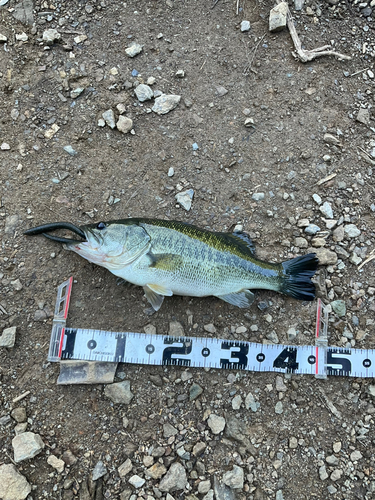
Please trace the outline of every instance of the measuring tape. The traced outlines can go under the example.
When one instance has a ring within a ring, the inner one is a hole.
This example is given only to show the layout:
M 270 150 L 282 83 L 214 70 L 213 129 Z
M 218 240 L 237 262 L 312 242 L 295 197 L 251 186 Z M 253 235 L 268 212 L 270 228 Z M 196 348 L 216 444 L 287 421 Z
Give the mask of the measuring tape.
M 58 287 L 58 290 L 48 360 L 54 362 L 62 360 L 77 360 L 154 365 L 171 365 L 188 367 L 245 370 L 249 371 L 306 374 L 315 375 L 318 379 L 330 376 L 375 377 L 375 349 L 368 350 L 332 347 L 328 347 L 328 312 L 318 298 L 315 345 L 300 346 L 252 343 L 244 341 L 197 337 L 176 337 L 172 336 L 129 332 L 115 332 L 91 329 L 67 328 L 66 323 L 73 281 L 72 277 Z

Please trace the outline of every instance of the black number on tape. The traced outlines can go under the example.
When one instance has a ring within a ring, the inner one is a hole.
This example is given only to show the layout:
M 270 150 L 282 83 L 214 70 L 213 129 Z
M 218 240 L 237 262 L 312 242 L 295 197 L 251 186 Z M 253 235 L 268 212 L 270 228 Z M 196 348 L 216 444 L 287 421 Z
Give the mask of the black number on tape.
M 351 361 L 347 357 L 343 357 L 343 355 L 350 356 L 351 352 L 347 349 L 341 349 L 329 348 L 327 354 L 327 375 L 350 375 L 352 368 Z
M 186 366 L 190 366 L 192 360 L 183 358 L 172 358 L 172 355 L 187 355 L 191 353 L 192 349 L 192 339 L 186 339 L 170 337 L 166 337 L 164 340 L 164 344 L 168 344 L 171 345 L 176 344 L 180 344 L 175 346 L 167 347 L 163 350 L 163 365 L 171 365 Z
M 237 358 L 239 361 L 232 361 L 228 359 L 222 358 L 220 360 L 220 364 L 221 368 L 232 369 L 245 369 L 247 365 L 248 361 L 247 355 L 250 347 L 246 344 L 240 342 L 236 342 L 224 341 L 221 345 L 221 349 L 225 350 L 229 350 L 232 348 L 236 348 L 236 350 L 232 350 L 230 354 L 230 358 Z
M 297 361 L 297 348 L 285 348 L 276 358 L 273 363 L 273 367 L 276 368 L 286 369 L 287 373 L 292 372 L 298 369 L 299 365 Z
M 210 349 L 206 347 L 204 348 L 203 348 L 201 353 L 203 357 L 208 357 L 210 354 Z

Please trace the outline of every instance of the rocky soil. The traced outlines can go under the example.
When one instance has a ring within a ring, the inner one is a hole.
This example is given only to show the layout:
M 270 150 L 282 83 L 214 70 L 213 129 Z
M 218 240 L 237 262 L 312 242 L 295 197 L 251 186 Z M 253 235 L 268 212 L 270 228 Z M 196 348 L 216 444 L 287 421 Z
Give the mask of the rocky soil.
M 205 336 L 268 343 L 314 344 L 316 303 L 303 303 L 271 292 L 258 291 L 252 308 L 245 311 L 213 298 L 170 297 L 151 318 L 146 313 L 148 305 L 140 288 L 117 286 L 115 277 L 41 237 L 25 238 L 23 230 L 42 223 L 64 220 L 79 224 L 137 216 L 183 220 L 211 230 L 228 231 L 240 226 L 253 237 L 259 258 L 276 262 L 314 251 L 321 261 L 316 280 L 317 293 L 329 309 L 329 345 L 374 350 L 375 310 L 375 184 L 374 71 L 375 39 L 372 1 L 310 0 L 288 4 L 304 49 L 327 46 L 352 58 L 344 61 L 327 55 L 305 64 L 293 58 L 293 44 L 287 29 L 270 33 L 268 21 L 273 2 L 149 0 L 144 2 L 104 0 L 77 1 L 1 0 L 0 9 L 0 500 L 42 499 L 205 500 L 372 499 L 375 495 L 374 427 L 375 385 L 371 379 L 336 377 L 320 380 L 309 376 L 130 365 L 119 364 L 113 385 L 56 385 L 60 366 L 46 362 L 57 286 L 73 274 L 75 280 L 68 322 L 69 326 Z

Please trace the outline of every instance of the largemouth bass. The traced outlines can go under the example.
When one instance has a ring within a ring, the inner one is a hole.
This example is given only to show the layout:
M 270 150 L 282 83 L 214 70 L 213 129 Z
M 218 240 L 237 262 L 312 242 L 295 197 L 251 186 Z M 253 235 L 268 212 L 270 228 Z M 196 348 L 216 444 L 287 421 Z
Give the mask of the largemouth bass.
M 69 223 L 54 223 L 27 230 L 25 234 L 30 235 L 43 233 L 46 237 L 66 244 L 66 248 L 73 251 L 89 261 L 107 269 L 117 276 L 129 282 L 143 287 L 147 299 L 156 311 L 160 309 L 165 296 L 179 295 L 197 297 L 213 296 L 241 308 L 249 307 L 255 299 L 251 289 L 268 289 L 288 295 L 297 299 L 311 301 L 315 296 L 315 287 L 311 280 L 317 268 L 318 262 L 316 255 L 312 253 L 280 263 L 269 263 L 256 258 L 252 242 L 247 234 L 242 232 L 227 233 L 204 230 L 183 222 L 152 219 L 130 218 L 76 227 Z M 60 228 L 71 229 L 85 241 L 67 239 L 48 234 L 49 231 Z

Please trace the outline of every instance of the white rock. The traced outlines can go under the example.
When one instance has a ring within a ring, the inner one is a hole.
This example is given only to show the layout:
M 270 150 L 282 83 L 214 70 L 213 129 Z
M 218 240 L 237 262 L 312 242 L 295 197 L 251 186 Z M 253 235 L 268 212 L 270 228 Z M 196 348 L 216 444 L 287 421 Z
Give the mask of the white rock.
M 168 171 L 168 177 L 172 177 L 174 175 L 174 171 L 173 167 L 170 167 Z
M 185 73 L 184 70 L 180 69 L 176 72 L 175 76 L 178 78 L 183 78 L 185 77 Z
M 60 130 L 60 128 L 55 122 L 51 127 L 50 129 L 46 130 L 44 134 L 45 138 L 50 139 Z
M 115 403 L 124 404 L 129 404 L 133 398 L 133 394 L 130 388 L 130 380 L 125 380 L 121 382 L 105 385 L 104 394 Z
M 333 219 L 333 215 L 334 216 L 331 204 L 328 202 L 324 202 L 323 205 L 320 206 L 319 209 L 322 214 L 329 219 Z
M 265 195 L 263 192 L 257 192 L 252 195 L 252 199 L 256 201 L 260 201 L 264 199 Z
M 321 197 L 317 194 L 316 193 L 312 195 L 314 196 L 312 196 L 315 202 L 319 205 L 321 205 L 322 201 Z
M 57 470 L 58 473 L 62 473 L 64 471 L 65 463 L 63 460 L 59 459 L 54 455 L 50 455 L 47 460 L 47 463 Z
M 41 452 L 45 445 L 39 435 L 32 432 L 25 432 L 14 437 L 12 441 L 13 451 L 14 449 L 14 461 L 17 463 L 34 457 Z
M 124 478 L 132 469 L 132 463 L 130 459 L 128 458 L 124 463 L 119 466 L 118 471 L 120 478 Z
M 31 491 L 31 487 L 25 477 L 19 473 L 16 467 L 12 464 L 4 464 L 0 466 L 0 498 L 6 500 L 24 500 L 28 496 Z
M 281 2 L 272 9 L 271 8 L 269 19 L 269 32 L 275 32 L 283 30 L 287 24 L 287 20 L 288 4 L 285 2 Z
M 357 121 L 366 125 L 370 125 L 370 120 L 371 118 L 369 109 L 365 108 L 360 108 L 357 115 L 356 119 Z
M 348 224 L 344 226 L 344 231 L 347 237 L 352 238 L 354 238 L 360 235 L 361 233 L 361 232 L 357 227 L 356 225 L 352 224 Z
M 10 146 L 9 144 L 4 142 L 4 143 L 1 144 L 0 149 L 3 150 L 10 150 Z
M 242 398 L 241 395 L 235 395 L 232 401 L 232 406 L 233 410 L 239 410 L 241 407 L 242 402 Z
M 254 412 L 258 412 L 257 411 L 260 406 L 260 403 L 256 401 L 252 393 L 248 393 L 245 399 L 245 405 L 246 409 L 250 409 Z
M 155 84 L 156 80 L 154 77 L 149 77 L 146 82 L 148 84 L 146 85 L 151 85 Z
M 142 102 L 149 100 L 153 98 L 154 94 L 152 90 L 149 86 L 144 84 L 141 84 L 136 87 L 135 92 L 136 95 L 139 101 Z
M 214 435 L 218 434 L 224 430 L 226 423 L 226 421 L 224 417 L 219 416 L 215 414 L 210 414 L 209 419 L 208 417 L 207 423 L 211 430 Z
M 185 468 L 179 463 L 177 462 L 172 464 L 170 468 L 159 484 L 159 490 L 167 492 L 171 492 L 179 490 L 184 490 L 187 483 L 187 477 Z
M 198 493 L 201 494 L 207 494 L 211 487 L 211 481 L 209 480 L 202 480 L 198 485 Z
M 121 132 L 125 134 L 131 131 L 133 127 L 133 120 L 128 117 L 121 115 L 120 115 L 116 125 L 117 129 Z
M 236 465 L 233 465 L 233 467 L 232 471 L 230 471 L 226 472 L 223 476 L 223 482 L 228 486 L 233 489 L 241 489 L 243 488 L 244 480 L 244 472 L 242 468 Z
M 208 333 L 212 333 L 212 334 L 216 333 L 216 328 L 211 322 L 210 324 L 204 325 L 204 330 L 208 332 Z
M 87 36 L 82 34 L 83 35 L 78 35 L 78 36 L 74 38 L 74 42 L 77 44 L 79 44 L 86 40 L 87 40 L 88 37 Z
M 108 126 L 112 129 L 114 129 L 116 125 L 115 122 L 115 118 L 114 113 L 112 109 L 108 109 L 108 110 L 102 113 L 102 116 Z
M 190 189 L 176 194 L 175 197 L 178 203 L 187 211 L 189 211 L 191 207 L 194 194 L 194 189 Z
M 7 348 L 13 347 L 15 343 L 16 331 L 16 327 L 10 327 L 5 329 L 4 329 L 1 336 L 0 337 L 0 347 L 9 347 Z
M 26 33 L 24 32 L 20 34 L 16 34 L 16 36 L 15 34 L 16 40 L 26 42 L 28 39 L 28 37 Z
M 250 30 L 250 22 L 246 20 L 243 20 L 241 23 L 240 30 L 241 28 L 241 32 L 246 32 Z
M 139 54 L 141 51 L 142 53 L 143 48 L 140 44 L 136 43 L 133 43 L 129 48 L 125 49 L 125 53 L 130 57 L 132 58 Z
M 116 108 L 120 114 L 121 114 L 125 113 L 126 109 L 126 108 L 125 104 L 121 103 L 120 103 L 116 105 Z
M 73 99 L 77 98 L 77 97 L 83 93 L 85 89 L 81 87 L 77 87 L 79 88 L 73 89 L 70 93 L 70 97 Z
M 0 34 L 0 43 L 4 43 L 7 42 L 7 37 L 4 35 Z
M 55 42 L 60 40 L 61 38 L 61 34 L 55 29 L 48 29 L 43 32 L 43 40 L 47 45 L 51 45 Z
M 140 488 L 144 485 L 145 481 L 146 480 L 137 475 L 134 475 L 130 477 L 128 481 L 131 485 L 138 489 L 139 488 Z
M 363 456 L 361 452 L 359 450 L 355 450 L 350 454 L 350 458 L 352 462 L 360 460 Z
M 156 98 L 155 101 L 154 105 L 151 110 L 160 115 L 166 114 L 167 113 L 174 109 L 178 104 L 180 102 L 181 96 L 172 94 L 171 95 L 163 94 L 161 96 Z

